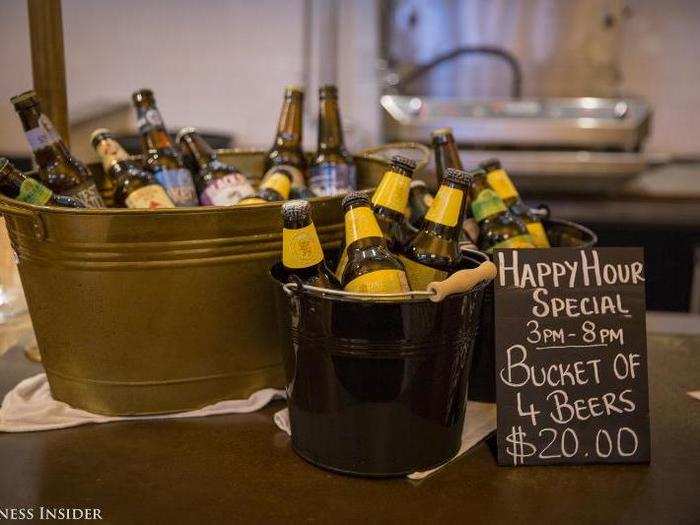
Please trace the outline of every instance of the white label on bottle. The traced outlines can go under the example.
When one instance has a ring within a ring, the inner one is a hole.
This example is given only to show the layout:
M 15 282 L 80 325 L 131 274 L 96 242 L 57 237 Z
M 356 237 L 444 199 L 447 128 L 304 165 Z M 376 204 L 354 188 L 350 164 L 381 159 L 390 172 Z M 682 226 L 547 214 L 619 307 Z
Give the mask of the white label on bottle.
M 213 180 L 209 183 L 200 196 L 201 205 L 226 206 L 234 205 L 244 198 L 252 195 L 254 191 L 252 187 L 241 173 L 232 173 Z
M 137 120 L 137 125 L 140 131 L 143 132 L 154 127 L 163 127 L 163 122 L 158 109 L 150 108 L 140 115 Z
M 147 209 L 168 208 L 176 207 L 163 188 L 163 187 L 157 184 L 151 184 L 136 190 L 129 194 L 125 200 L 127 208 L 143 208 Z
M 332 162 L 327 162 L 312 167 L 310 171 L 309 183 L 309 187 L 317 196 L 330 196 L 351 191 L 356 189 L 355 166 L 348 164 L 339 164 Z
M 38 120 L 38 126 L 25 132 L 25 135 L 29 143 L 32 150 L 36 151 L 44 148 L 59 141 L 60 137 L 48 118 L 42 114 Z
M 189 170 L 182 168 L 174 169 L 160 169 L 154 174 L 157 181 L 165 190 L 172 201 L 177 206 L 198 206 L 199 203 L 195 187 Z

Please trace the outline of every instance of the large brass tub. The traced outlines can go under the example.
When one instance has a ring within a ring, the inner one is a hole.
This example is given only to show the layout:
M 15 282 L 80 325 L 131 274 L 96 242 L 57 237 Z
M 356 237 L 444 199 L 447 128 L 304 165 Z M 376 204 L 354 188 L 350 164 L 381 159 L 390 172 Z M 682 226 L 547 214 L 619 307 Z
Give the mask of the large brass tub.
M 206 207 L 148 211 L 116 209 L 81 210 L 35 206 L 0 197 L 0 210 L 5 217 L 43 361 L 54 398 L 93 412 L 114 415 L 162 413 L 198 408 L 222 399 L 245 398 L 260 388 L 284 386 L 281 356 L 274 321 L 274 294 L 266 272 L 280 256 L 281 242 L 280 203 L 250 207 Z M 339 197 L 313 199 L 313 215 L 322 243 L 328 249 L 339 247 L 344 229 Z M 255 182 L 262 174 L 263 152 L 226 150 L 219 152 L 223 161 L 231 161 Z M 388 167 L 383 159 L 359 155 L 356 159 L 360 187 L 369 187 Z M 101 168 L 96 165 L 90 167 L 99 177 Z

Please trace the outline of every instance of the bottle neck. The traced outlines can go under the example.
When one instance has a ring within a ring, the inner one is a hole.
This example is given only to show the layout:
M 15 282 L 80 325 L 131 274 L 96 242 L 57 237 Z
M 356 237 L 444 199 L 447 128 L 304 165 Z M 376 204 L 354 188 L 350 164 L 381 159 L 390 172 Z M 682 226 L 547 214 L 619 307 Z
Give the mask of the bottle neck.
M 203 138 L 197 133 L 188 133 L 180 138 L 180 143 L 188 154 L 194 159 L 199 167 L 203 168 L 212 162 L 217 160 L 217 156 L 215 152 Z
M 453 137 L 452 136 L 442 137 L 439 141 L 434 142 L 435 157 L 436 169 L 438 178 L 438 182 L 442 182 L 442 177 L 446 169 L 451 168 L 462 170 L 463 166 L 459 156 L 459 152 Z
M 301 217 L 296 217 L 292 218 L 284 217 L 282 262 L 284 267 L 291 269 L 303 269 L 312 267 L 320 264 L 324 259 L 322 248 L 314 225 L 309 215 Z
M 275 142 L 275 146 L 279 148 L 294 149 L 301 149 L 302 145 L 302 127 L 303 105 L 303 94 L 296 92 L 285 97 L 278 124 L 278 128 Z
M 27 178 L 27 177 L 7 161 L 0 171 L 0 185 L 19 191 L 23 181 Z
M 410 192 L 411 176 L 403 172 L 390 170 L 385 173 L 380 182 L 372 197 L 372 203 L 375 208 L 380 207 L 389 209 L 400 214 L 403 214 L 408 202 Z
M 144 149 L 153 150 L 174 149 L 173 144 L 166 130 L 160 113 L 157 107 L 153 104 L 142 103 L 136 106 L 137 116 L 137 124 L 142 137 L 142 142 Z
M 337 97 L 325 97 L 320 100 L 319 114 L 318 139 L 318 150 L 324 152 L 341 150 L 344 146 L 344 141 Z
M 121 161 L 128 161 L 128 154 L 120 144 L 113 137 L 104 137 L 97 142 L 94 147 L 102 162 L 104 170 L 107 174 L 113 166 Z
M 494 190 L 489 187 L 485 177 L 481 176 L 475 178 L 472 183 L 470 190 L 471 204 L 471 210 L 475 220 L 479 222 L 492 218 L 506 211 L 507 209 L 504 202 Z
M 382 238 L 383 235 L 372 210 L 368 205 L 351 205 L 345 215 L 345 231 L 346 245 L 349 246 L 354 242 L 369 237 L 377 237 Z
M 18 114 L 22 123 L 25 134 L 32 150 L 37 163 L 40 168 L 45 168 L 50 165 L 62 161 L 68 162 L 70 158 L 70 152 L 65 143 L 53 126 L 48 117 L 41 112 L 38 105 L 18 111 Z
M 444 237 L 449 240 L 458 241 L 461 231 L 464 212 L 468 200 L 466 187 L 451 181 L 442 183 L 424 219 L 424 225 L 422 229 L 425 231 L 431 231 Z

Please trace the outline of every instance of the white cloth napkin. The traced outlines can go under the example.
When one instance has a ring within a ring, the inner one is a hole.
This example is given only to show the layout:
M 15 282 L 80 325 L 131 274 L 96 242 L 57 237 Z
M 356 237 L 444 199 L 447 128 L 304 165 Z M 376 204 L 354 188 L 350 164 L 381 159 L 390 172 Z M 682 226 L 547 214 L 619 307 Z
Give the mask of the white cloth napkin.
M 85 424 L 132 420 L 187 418 L 237 413 L 247 413 L 259 410 L 275 399 L 285 399 L 284 391 L 270 388 L 253 393 L 248 399 L 222 401 L 197 410 L 170 414 L 139 416 L 108 416 L 95 414 L 75 408 L 52 398 L 46 375 L 42 373 L 23 380 L 6 395 L 0 408 L 0 431 L 9 432 L 24 432 L 57 429 L 77 426 Z
M 434 469 L 426 471 L 412 473 L 406 477 L 412 480 L 419 480 L 424 479 L 458 458 L 484 439 L 496 429 L 496 405 L 493 403 L 485 403 L 470 401 L 467 404 L 464 424 L 462 434 L 462 441 L 460 449 L 454 457 L 442 465 Z M 286 408 L 275 413 L 273 417 L 274 421 L 278 428 L 291 435 L 291 430 L 288 409 Z

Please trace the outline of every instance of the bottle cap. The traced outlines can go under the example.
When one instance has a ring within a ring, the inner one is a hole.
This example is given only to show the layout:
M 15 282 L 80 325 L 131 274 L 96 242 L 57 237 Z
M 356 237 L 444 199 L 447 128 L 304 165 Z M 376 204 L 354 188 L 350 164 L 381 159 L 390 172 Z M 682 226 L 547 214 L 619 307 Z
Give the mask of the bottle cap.
M 494 170 L 501 169 L 501 163 L 499 159 L 495 158 L 489 158 L 479 163 L 478 166 L 487 172 L 493 171 Z
M 304 92 L 304 90 L 302 86 L 297 85 L 293 85 L 289 84 L 291 85 L 286 85 L 284 89 L 285 95 L 286 96 L 291 96 L 294 94 L 298 94 L 303 96 Z
M 349 206 L 357 204 L 370 206 L 370 202 L 369 198 L 365 192 L 355 191 L 357 192 L 351 192 L 345 196 L 342 202 L 342 207 L 345 211 Z
M 401 172 L 407 175 L 412 176 L 413 172 L 417 165 L 416 161 L 404 156 L 396 155 L 392 156 L 390 165 L 393 170 Z
M 337 86 L 331 84 L 327 84 L 319 87 L 319 96 L 322 98 L 336 98 L 338 95 L 338 91 Z
M 143 102 L 147 100 L 150 101 L 154 101 L 154 96 L 152 90 L 147 88 L 143 88 L 136 91 L 132 94 L 132 99 L 134 103 L 139 103 Z
M 18 95 L 14 96 L 10 99 L 16 110 L 26 109 L 35 106 L 39 105 L 39 100 L 35 91 L 33 90 L 29 90 Z
M 113 138 L 113 134 L 109 129 L 105 128 L 98 128 L 91 133 L 90 140 L 90 144 L 94 147 L 102 140 L 106 138 Z
M 453 129 L 450 127 L 444 127 L 431 131 L 431 137 L 433 144 L 441 144 L 447 142 L 453 134 Z
M 301 199 L 286 201 L 282 206 L 281 211 L 284 219 L 290 221 L 299 221 L 305 219 L 310 216 L 311 208 L 309 202 Z
M 443 182 L 452 182 L 467 187 L 471 185 L 473 178 L 485 174 L 484 170 L 480 168 L 473 169 L 466 171 L 460 170 L 453 168 L 447 168 L 444 173 L 443 178 Z
M 179 143 L 184 136 L 187 135 L 194 133 L 197 133 L 197 129 L 193 127 L 185 127 L 181 129 L 180 129 L 176 136 L 175 140 Z

